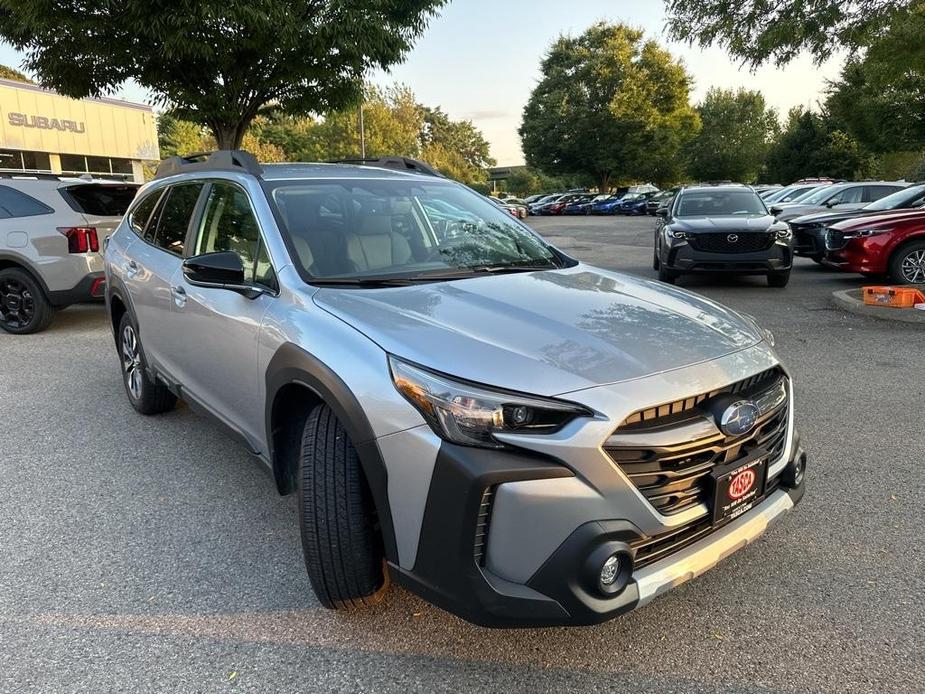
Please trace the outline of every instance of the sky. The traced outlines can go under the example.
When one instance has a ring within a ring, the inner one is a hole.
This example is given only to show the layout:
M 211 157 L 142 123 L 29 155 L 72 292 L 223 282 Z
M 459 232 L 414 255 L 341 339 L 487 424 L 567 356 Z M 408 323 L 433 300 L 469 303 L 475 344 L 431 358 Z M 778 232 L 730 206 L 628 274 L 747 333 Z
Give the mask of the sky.
M 781 69 L 768 65 L 753 73 L 732 61 L 721 48 L 703 50 L 666 41 L 664 30 L 664 6 L 659 0 L 449 0 L 401 65 L 394 66 L 388 73 L 376 73 L 371 79 L 381 84 L 399 82 L 412 88 L 420 103 L 441 107 L 453 118 L 470 120 L 482 131 L 491 146 L 492 155 L 502 167 L 524 163 L 517 132 L 525 103 L 540 77 L 539 64 L 549 46 L 561 34 L 577 35 L 597 20 L 621 22 L 643 29 L 683 61 L 694 80 L 692 102 L 699 102 L 710 87 L 758 89 L 783 116 L 793 106 L 815 107 L 827 80 L 837 78 L 842 58 L 835 58 L 818 67 L 805 55 Z M 19 68 L 23 57 L 10 47 L 0 44 L 0 63 Z M 115 95 L 134 101 L 147 101 L 145 92 L 135 85 L 128 85 Z

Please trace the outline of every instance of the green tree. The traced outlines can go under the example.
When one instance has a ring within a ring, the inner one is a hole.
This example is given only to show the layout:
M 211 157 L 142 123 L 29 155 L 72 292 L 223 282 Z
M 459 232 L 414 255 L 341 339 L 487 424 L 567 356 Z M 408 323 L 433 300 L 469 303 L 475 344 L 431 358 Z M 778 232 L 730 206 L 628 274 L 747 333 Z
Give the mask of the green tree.
M 768 107 L 763 96 L 759 92 L 742 89 L 737 91 L 714 88 L 708 92 L 703 101 L 697 108 L 703 127 L 688 149 L 688 173 L 696 180 L 715 180 L 753 181 L 759 174 L 772 144 L 781 130 L 776 110 Z
M 23 73 L 15 69 L 5 65 L 0 65 L 0 78 L 10 80 L 32 84 L 35 82 L 29 78 Z
M 179 116 L 208 128 L 221 148 L 238 148 L 250 122 L 269 107 L 283 114 L 297 115 L 334 111 L 359 102 L 364 73 L 370 69 L 385 68 L 401 60 L 445 0 L 298 0 L 201 0 L 180 5 L 162 0 L 123 0 L 119 2 L 88 3 L 81 0 L 5 0 L 0 7 L 0 37 L 27 54 L 25 65 L 44 84 L 72 97 L 97 96 L 111 91 L 130 78 L 152 92 L 156 103 L 173 109 Z
M 663 182 L 679 175 L 679 152 L 699 129 L 699 118 L 689 103 L 690 78 L 682 65 L 653 41 L 644 39 L 643 32 L 620 24 L 597 23 L 578 37 L 562 36 L 553 44 L 541 65 L 542 78 L 529 99 L 519 131 L 528 165 L 557 175 L 578 174 L 590 176 L 598 182 L 601 190 L 607 190 L 615 177 L 651 179 Z
M 487 168 L 494 165 L 495 161 L 490 155 L 490 146 L 480 131 L 469 121 L 454 121 L 438 107 L 432 108 L 422 107 L 423 126 L 419 137 L 420 157 L 448 176 L 472 186 L 487 185 Z
M 872 158 L 855 139 L 843 131 L 831 128 L 823 116 L 797 108 L 790 111 L 787 125 L 779 140 L 775 143 L 768 155 L 764 177 L 768 181 L 787 183 L 806 177 L 862 178 L 870 174 L 874 163 Z
M 909 14 L 906 21 L 892 27 L 885 34 L 874 41 L 864 55 L 851 57 L 846 63 L 838 80 L 829 85 L 825 108 L 830 119 L 857 139 L 869 150 L 880 153 L 889 153 L 901 150 L 921 150 L 925 145 L 925 2 L 922 7 Z
M 808 50 L 819 63 L 841 47 L 852 49 L 864 48 L 891 26 L 904 24 L 912 12 L 921 11 L 920 0 L 759 0 L 666 0 L 668 32 L 672 38 L 706 46 L 717 43 L 735 57 L 754 67 L 770 60 L 780 65 L 788 62 L 803 50 Z

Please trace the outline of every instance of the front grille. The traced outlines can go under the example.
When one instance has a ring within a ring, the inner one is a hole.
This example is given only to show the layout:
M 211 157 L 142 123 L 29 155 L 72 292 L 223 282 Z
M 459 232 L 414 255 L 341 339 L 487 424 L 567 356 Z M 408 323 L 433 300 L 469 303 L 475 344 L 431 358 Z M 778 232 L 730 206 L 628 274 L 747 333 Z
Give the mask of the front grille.
M 794 236 L 795 248 L 803 252 L 813 254 L 822 252 L 826 249 L 817 247 L 817 237 L 815 233 L 822 229 L 822 225 L 816 224 L 795 224 L 791 223 L 790 226 Z
M 714 467 L 736 461 L 759 449 L 769 451 L 771 461 L 780 456 L 785 446 L 789 407 L 786 377 L 776 368 L 722 389 L 638 412 L 628 418 L 606 442 L 605 451 L 657 511 L 664 515 L 676 514 L 699 504 L 711 505 L 711 473 Z M 737 437 L 727 436 L 718 429 L 708 408 L 713 398 L 726 393 L 742 394 L 760 404 L 761 413 L 757 426 L 746 435 Z
M 477 565 L 484 566 L 486 555 L 486 548 L 491 510 L 494 497 L 494 487 L 488 487 L 483 492 L 476 522 L 474 548 L 474 558 Z
M 690 245 L 696 250 L 705 252 L 728 253 L 745 253 L 756 252 L 769 249 L 773 245 L 775 234 L 767 232 L 718 232 L 695 233 L 690 235 L 689 240 Z
M 655 537 L 639 540 L 629 544 L 634 551 L 634 569 L 638 569 L 668 556 L 708 536 L 717 529 L 708 518 L 699 520 Z M 779 487 L 779 475 L 767 482 L 764 493 L 765 497 Z
M 847 241 L 844 232 L 836 229 L 829 228 L 826 232 L 826 250 L 833 251 L 840 250 L 847 245 Z

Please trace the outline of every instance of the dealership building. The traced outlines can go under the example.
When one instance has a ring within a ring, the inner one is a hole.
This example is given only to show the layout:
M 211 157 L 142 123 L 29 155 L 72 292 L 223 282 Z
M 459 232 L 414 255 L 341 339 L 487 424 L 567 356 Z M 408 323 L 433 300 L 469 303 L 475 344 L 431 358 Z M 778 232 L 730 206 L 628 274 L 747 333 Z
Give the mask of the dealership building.
M 74 175 L 91 174 L 95 176 L 142 182 L 143 178 L 142 162 L 159 160 L 155 115 L 150 106 L 113 99 L 72 99 L 31 84 L 0 79 L 0 171 Z

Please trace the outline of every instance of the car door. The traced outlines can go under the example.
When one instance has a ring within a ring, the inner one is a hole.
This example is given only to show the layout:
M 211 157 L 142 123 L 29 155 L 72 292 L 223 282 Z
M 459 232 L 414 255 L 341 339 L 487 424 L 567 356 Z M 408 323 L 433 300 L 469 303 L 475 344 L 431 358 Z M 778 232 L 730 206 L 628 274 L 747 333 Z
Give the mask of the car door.
M 257 369 L 258 341 L 263 317 L 278 293 L 275 273 L 263 240 L 257 218 L 245 189 L 229 181 L 213 181 L 204 195 L 204 202 L 191 237 L 189 256 L 221 251 L 233 251 L 240 256 L 245 269 L 245 281 L 265 292 L 251 298 L 229 289 L 196 286 L 188 282 L 181 271 L 175 275 L 173 282 L 175 338 L 172 344 L 179 367 L 178 378 L 186 396 L 203 406 L 241 435 L 256 451 L 263 436 L 262 386 Z
M 175 350 L 176 331 L 173 327 L 171 282 L 180 269 L 186 250 L 186 237 L 205 183 L 199 182 L 173 184 L 161 196 L 156 208 L 144 229 L 142 239 L 144 243 L 135 242 L 125 269 L 125 277 L 137 319 L 139 332 L 148 362 L 173 379 L 178 369 Z

